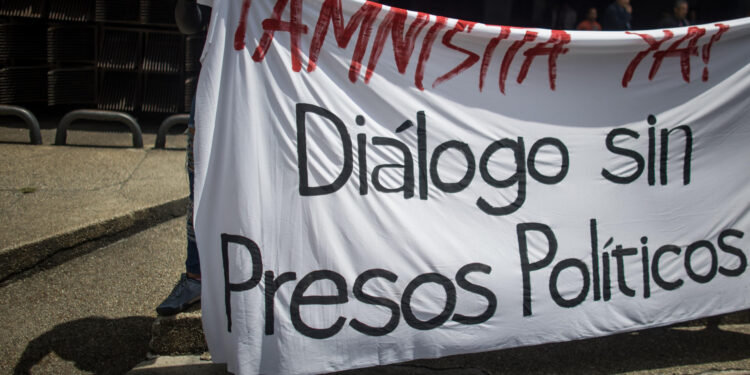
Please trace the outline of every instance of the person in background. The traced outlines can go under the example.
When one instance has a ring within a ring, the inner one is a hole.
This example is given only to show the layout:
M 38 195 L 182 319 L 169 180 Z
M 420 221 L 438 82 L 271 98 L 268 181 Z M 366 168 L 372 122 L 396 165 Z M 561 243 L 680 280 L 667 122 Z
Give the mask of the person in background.
M 672 14 L 662 19 L 659 25 L 660 28 L 671 28 L 687 26 L 691 25 L 690 21 L 687 19 L 688 11 L 689 11 L 688 2 L 685 0 L 679 0 L 675 1 Z
M 603 25 L 604 30 L 620 31 L 627 30 L 631 30 L 631 24 L 632 8 L 630 4 L 630 0 L 616 0 L 608 6 L 604 14 Z
M 602 27 L 597 21 L 598 15 L 597 10 L 594 6 L 588 9 L 584 20 L 579 23 L 577 27 L 578 30 L 597 31 L 601 31 Z
M 571 30 L 575 27 L 576 23 L 577 16 L 576 11 L 572 8 L 568 2 L 564 2 L 560 9 L 558 21 L 558 28 L 564 30 Z
M 698 19 L 697 12 L 694 8 L 689 11 L 688 20 L 692 26 L 698 24 L 697 19 Z
M 193 101 L 188 124 L 188 134 L 186 158 L 186 165 L 189 183 L 189 198 L 187 212 L 187 252 L 185 266 L 187 271 L 182 274 L 179 280 L 167 298 L 155 309 L 159 315 L 173 315 L 183 311 L 201 298 L 201 277 L 200 262 L 193 223 L 194 175 L 193 143 L 195 131 L 194 115 L 195 109 L 195 101 Z M 184 34 L 197 34 L 203 30 L 209 19 L 210 8 L 197 4 L 196 0 L 178 0 L 175 9 L 175 20 L 180 31 Z

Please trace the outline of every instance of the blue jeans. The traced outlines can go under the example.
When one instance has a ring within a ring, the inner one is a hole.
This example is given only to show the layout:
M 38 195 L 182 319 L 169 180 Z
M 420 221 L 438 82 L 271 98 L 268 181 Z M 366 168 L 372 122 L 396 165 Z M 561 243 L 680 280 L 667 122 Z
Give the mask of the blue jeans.
M 188 124 L 187 138 L 186 165 L 189 183 L 189 198 L 187 210 L 187 221 L 186 225 L 187 233 L 187 255 L 185 264 L 187 273 L 201 275 L 199 255 L 197 244 L 195 238 L 195 234 L 193 218 L 194 182 L 194 159 L 193 146 L 195 130 L 195 122 L 194 118 L 195 108 L 195 101 L 193 101 Z

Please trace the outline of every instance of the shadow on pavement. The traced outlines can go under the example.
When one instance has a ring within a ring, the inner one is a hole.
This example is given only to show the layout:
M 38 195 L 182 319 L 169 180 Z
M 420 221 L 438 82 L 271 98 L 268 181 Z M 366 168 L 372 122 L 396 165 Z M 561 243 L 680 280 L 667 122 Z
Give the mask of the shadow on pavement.
M 168 151 L 186 151 L 186 147 L 164 147 L 163 150 Z
M 30 145 L 30 143 L 28 140 L 24 141 L 16 141 L 4 140 L 0 140 L 0 144 L 19 145 Z
M 144 359 L 148 351 L 151 334 L 151 328 L 154 318 L 148 317 L 131 317 L 115 319 L 109 319 L 101 317 L 90 317 L 57 325 L 51 330 L 34 339 L 28 344 L 14 370 L 14 374 L 29 374 L 32 368 L 50 353 L 54 352 L 58 356 L 73 363 L 79 369 L 97 374 L 121 374 L 128 371 Z
M 429 374 L 441 373 L 448 374 L 590 374 L 605 374 L 723 362 L 746 359 L 750 350 L 750 335 L 716 329 L 703 329 L 691 330 L 676 328 L 658 328 L 634 333 L 619 334 L 607 337 L 561 343 L 540 345 L 474 354 L 452 356 L 439 359 L 421 360 L 387 366 L 341 372 L 340 375 Z
M 72 147 L 76 148 L 95 149 L 124 149 L 135 148 L 131 145 L 120 145 L 112 144 L 114 145 L 94 144 L 72 143 L 67 143 L 61 147 Z
M 232 374 L 227 372 L 226 364 L 216 364 L 207 361 L 202 363 L 193 363 L 181 365 L 174 364 L 172 365 L 166 365 L 162 364 L 155 367 L 148 367 L 151 365 L 157 364 L 158 360 L 151 360 L 141 363 L 138 367 L 127 373 L 127 375 L 230 375 Z
M 455 356 L 438 359 L 419 360 L 400 364 L 341 372 L 340 375 L 461 374 L 547 374 L 614 373 L 736 361 L 747 359 L 750 352 L 750 334 L 714 328 L 660 328 L 599 338 Z M 30 342 L 15 368 L 14 374 L 28 374 L 33 367 L 51 353 L 75 364 L 78 369 L 97 374 L 124 374 L 141 362 L 148 352 L 153 317 L 132 317 L 117 319 L 90 317 L 59 325 Z M 177 367 L 175 371 L 180 372 L 188 369 Z

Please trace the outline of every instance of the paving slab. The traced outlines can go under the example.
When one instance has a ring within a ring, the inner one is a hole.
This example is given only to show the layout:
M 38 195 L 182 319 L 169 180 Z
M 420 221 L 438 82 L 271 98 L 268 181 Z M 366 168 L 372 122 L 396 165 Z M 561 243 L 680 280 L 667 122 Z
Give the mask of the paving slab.
M 80 146 L 33 145 L 14 143 L 25 130 L 12 128 L 0 128 L 0 280 L 33 267 L 60 251 L 72 248 L 87 242 L 126 231 L 131 228 L 165 220 L 171 217 L 184 215 L 188 193 L 187 178 L 184 168 L 185 150 L 176 148 L 165 150 L 153 149 L 155 134 L 143 136 L 147 147 L 140 149 L 129 147 L 130 134 L 77 131 L 70 131 L 69 141 Z M 169 146 L 185 143 L 185 135 L 169 136 Z M 44 142 L 54 142 L 54 130 L 46 129 L 42 131 Z
M 153 324 L 151 334 L 152 334 L 149 347 L 151 353 L 157 355 L 170 355 L 181 354 L 202 353 L 208 350 L 203 333 L 200 308 L 200 304 L 196 303 L 195 305 L 184 312 L 173 316 L 161 316 L 157 317 Z
M 0 287 L 0 374 L 20 373 L 45 374 L 123 374 L 147 358 L 152 325 L 156 318 L 155 308 L 168 294 L 184 269 L 185 245 L 185 216 L 166 222 L 47 270 L 43 270 L 19 281 Z
M 137 366 L 127 374 L 130 375 L 218 375 L 227 374 L 226 365 L 222 364 L 216 364 L 210 361 L 203 360 L 196 354 L 191 356 L 165 356 L 159 357 L 145 361 Z

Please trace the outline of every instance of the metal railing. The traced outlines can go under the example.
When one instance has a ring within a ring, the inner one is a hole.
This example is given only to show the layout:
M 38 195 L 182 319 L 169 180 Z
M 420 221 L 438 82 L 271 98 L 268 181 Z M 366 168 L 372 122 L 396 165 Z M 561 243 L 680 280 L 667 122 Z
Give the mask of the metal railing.
M 75 110 L 65 115 L 61 120 L 57 128 L 55 145 L 65 145 L 67 140 L 67 130 L 73 122 L 80 120 L 118 122 L 127 125 L 132 134 L 133 140 L 133 147 L 138 148 L 143 148 L 143 142 L 141 128 L 139 124 L 135 118 L 127 113 L 110 111 L 94 110 L 87 110 Z
M 30 143 L 36 145 L 42 145 L 42 138 L 39 124 L 35 116 L 28 110 L 22 107 L 10 105 L 0 105 L 0 116 L 11 116 L 19 118 L 26 124 L 29 129 Z

